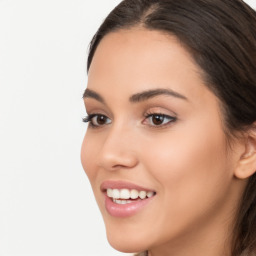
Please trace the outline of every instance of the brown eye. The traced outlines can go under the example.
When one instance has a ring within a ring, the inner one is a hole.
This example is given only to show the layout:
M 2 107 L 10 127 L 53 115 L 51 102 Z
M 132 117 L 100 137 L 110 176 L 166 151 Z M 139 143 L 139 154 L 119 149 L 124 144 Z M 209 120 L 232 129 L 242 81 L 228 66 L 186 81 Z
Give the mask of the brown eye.
M 91 125 L 94 126 L 101 126 L 111 123 L 111 121 L 107 116 L 99 114 L 95 114 L 91 119 Z
M 107 117 L 103 115 L 100 115 L 96 116 L 95 120 L 96 119 L 97 126 L 98 125 L 104 125 L 107 121 Z
M 164 114 L 151 114 L 145 117 L 147 118 L 142 122 L 145 124 L 149 124 L 147 125 L 155 127 L 160 126 L 160 127 L 163 126 L 168 125 L 168 124 L 173 122 L 176 121 L 176 117 L 169 116 Z
M 164 116 L 162 115 L 153 115 L 152 118 L 152 123 L 155 125 L 161 125 L 162 124 L 164 120 Z
M 93 114 L 88 116 L 83 119 L 83 122 L 89 122 L 89 125 L 92 127 L 98 127 L 103 126 L 107 124 L 110 124 L 111 122 L 111 121 L 107 116 L 100 114 Z

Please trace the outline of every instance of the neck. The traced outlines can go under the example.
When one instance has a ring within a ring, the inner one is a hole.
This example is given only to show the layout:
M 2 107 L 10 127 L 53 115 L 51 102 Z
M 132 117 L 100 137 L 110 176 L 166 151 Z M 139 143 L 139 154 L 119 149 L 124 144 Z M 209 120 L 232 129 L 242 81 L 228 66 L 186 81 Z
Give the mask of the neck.
M 230 237 L 225 231 L 213 232 L 206 234 L 203 229 L 199 232 L 197 229 L 193 234 L 188 234 L 184 237 L 170 242 L 154 248 L 148 251 L 148 256 L 164 256 L 168 255 L 173 256 L 189 256 L 193 255 L 202 256 L 231 256 L 231 250 L 230 252 L 231 244 L 231 239 L 228 238 Z

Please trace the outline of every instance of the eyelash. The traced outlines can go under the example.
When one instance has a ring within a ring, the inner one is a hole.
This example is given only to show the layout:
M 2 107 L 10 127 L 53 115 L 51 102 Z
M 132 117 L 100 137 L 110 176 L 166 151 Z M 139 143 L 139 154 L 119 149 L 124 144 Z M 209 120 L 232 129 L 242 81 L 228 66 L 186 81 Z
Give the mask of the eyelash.
M 148 118 L 154 118 L 152 117 L 163 119 L 159 121 L 165 122 L 164 121 L 164 120 L 169 119 L 169 121 L 163 124 L 162 123 L 158 125 L 154 124 L 147 124 L 152 128 L 164 128 L 164 127 L 169 125 L 174 122 L 177 121 L 177 118 L 175 117 L 160 113 L 146 113 L 144 116 L 145 119 L 144 119 L 142 123 L 145 124 L 145 121 L 150 119 Z M 102 114 L 94 113 L 96 114 L 91 114 L 82 119 L 83 122 L 88 123 L 90 128 L 99 128 L 108 124 L 112 122 L 105 123 L 101 125 L 95 125 L 93 122 L 93 118 L 97 117 L 98 119 L 99 117 L 110 120 L 108 117 Z
M 97 114 L 97 113 L 95 114 L 90 114 L 82 119 L 83 122 L 88 123 L 89 123 L 89 127 L 94 128 L 98 128 L 102 126 L 104 125 L 98 125 L 93 124 L 93 118 L 96 117 L 101 117 L 109 119 L 108 117 L 102 114 Z M 103 124 L 105 125 L 107 124 Z

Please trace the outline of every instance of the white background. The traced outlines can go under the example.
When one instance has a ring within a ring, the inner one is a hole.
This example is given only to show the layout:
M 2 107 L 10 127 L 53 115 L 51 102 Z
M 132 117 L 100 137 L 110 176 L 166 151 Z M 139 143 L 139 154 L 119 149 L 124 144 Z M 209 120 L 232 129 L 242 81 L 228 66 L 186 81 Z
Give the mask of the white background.
M 85 113 L 81 97 L 86 85 L 86 61 L 88 45 L 93 35 L 105 17 L 121 0 L 0 0 L 0 256 L 15 255 L 52 256 L 63 255 L 74 256 L 78 255 L 91 256 L 114 256 L 125 255 L 113 250 L 107 243 L 103 222 L 91 191 L 90 185 L 80 163 L 80 148 L 86 127 L 81 121 Z M 256 0 L 246 1 L 256 9 Z

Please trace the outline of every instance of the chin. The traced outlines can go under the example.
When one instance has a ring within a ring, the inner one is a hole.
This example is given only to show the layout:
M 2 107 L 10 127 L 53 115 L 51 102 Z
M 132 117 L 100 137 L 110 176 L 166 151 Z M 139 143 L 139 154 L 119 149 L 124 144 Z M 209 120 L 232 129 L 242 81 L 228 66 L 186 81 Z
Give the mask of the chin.
M 130 238 L 127 237 L 127 239 L 125 241 L 120 239 L 114 239 L 116 240 L 110 239 L 108 237 L 108 241 L 111 246 L 112 247 L 116 250 L 125 253 L 136 253 L 144 251 L 148 250 L 147 249 L 147 247 L 142 245 L 140 242 L 141 241 L 126 241 Z
M 134 253 L 143 251 L 147 250 L 150 246 L 150 242 L 148 240 L 145 235 L 146 235 L 145 232 L 137 233 L 136 230 L 132 233 L 128 231 L 128 232 L 120 227 L 120 229 L 116 232 L 117 231 L 111 229 L 107 230 L 107 238 L 110 245 L 116 250 L 125 253 Z

